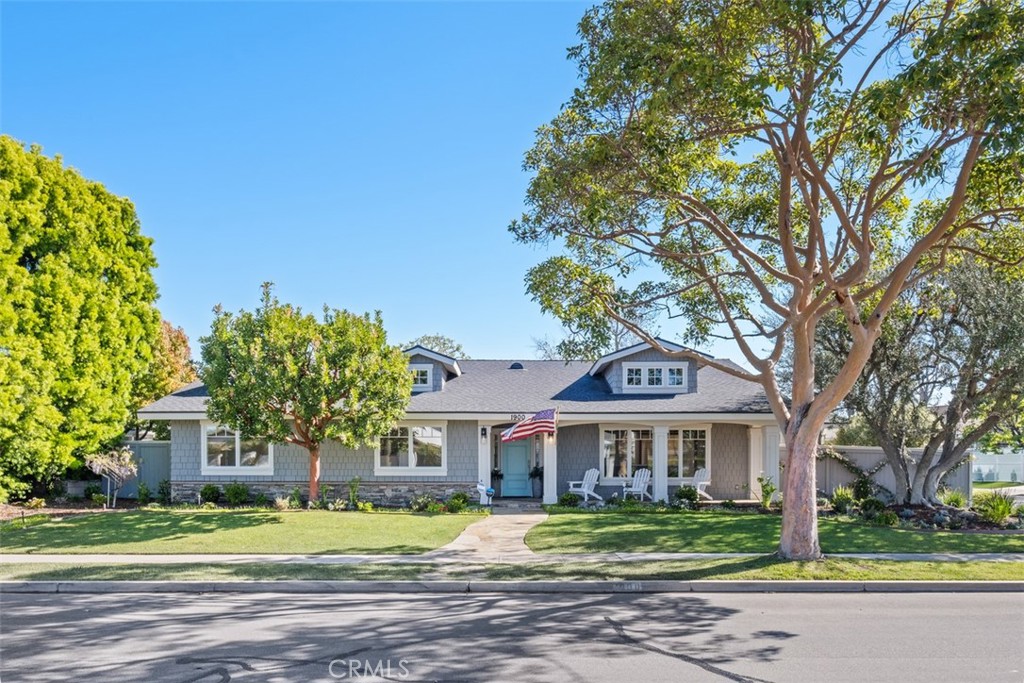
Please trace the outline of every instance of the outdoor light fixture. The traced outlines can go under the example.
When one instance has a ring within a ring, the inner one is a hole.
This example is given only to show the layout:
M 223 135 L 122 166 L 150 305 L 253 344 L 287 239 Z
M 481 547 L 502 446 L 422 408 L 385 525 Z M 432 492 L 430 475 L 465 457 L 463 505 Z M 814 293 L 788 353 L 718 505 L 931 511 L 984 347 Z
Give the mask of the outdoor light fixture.
M 481 439 L 486 439 L 487 433 L 487 427 L 481 427 L 480 430 L 480 435 Z

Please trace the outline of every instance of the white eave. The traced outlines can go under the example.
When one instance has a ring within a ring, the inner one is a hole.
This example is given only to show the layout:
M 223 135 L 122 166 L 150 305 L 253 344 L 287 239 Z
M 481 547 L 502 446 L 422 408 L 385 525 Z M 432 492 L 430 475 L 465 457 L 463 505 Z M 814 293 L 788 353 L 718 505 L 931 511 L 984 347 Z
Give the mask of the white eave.
M 610 364 L 615 361 L 632 355 L 644 350 L 652 348 L 652 345 L 646 342 L 639 343 L 606 355 L 598 359 L 589 371 L 589 376 L 594 376 L 601 372 Z M 662 346 L 670 351 L 676 351 L 693 350 L 680 345 L 660 338 L 655 338 Z M 695 352 L 710 359 L 712 357 L 707 354 Z
M 423 356 L 439 363 L 449 372 L 457 377 L 462 374 L 457 359 L 439 353 L 422 346 L 417 345 L 403 351 L 408 356 L 418 355 Z

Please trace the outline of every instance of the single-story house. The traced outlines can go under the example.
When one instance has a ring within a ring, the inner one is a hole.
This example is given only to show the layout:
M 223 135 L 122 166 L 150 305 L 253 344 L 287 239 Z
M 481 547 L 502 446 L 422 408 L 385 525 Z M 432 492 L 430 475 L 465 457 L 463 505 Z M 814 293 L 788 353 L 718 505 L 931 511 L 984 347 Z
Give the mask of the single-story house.
M 664 500 L 699 468 L 707 469 L 711 480 L 706 492 L 716 499 L 748 499 L 759 493 L 757 477 L 766 472 L 779 481 L 779 431 L 762 387 L 716 368 L 664 355 L 644 342 L 609 354 L 595 362 L 524 360 L 458 360 L 420 346 L 405 350 L 415 384 L 405 417 L 378 446 L 349 450 L 336 443 L 325 444 L 321 452 L 321 485 L 340 487 L 355 477 L 361 478 L 360 496 L 379 503 L 400 504 L 419 492 L 445 496 L 459 490 L 475 494 L 478 482 L 492 483 L 492 471 L 502 471 L 498 497 L 533 497 L 532 469 L 543 467 L 543 481 L 536 484 L 544 502 L 554 502 L 572 480 L 581 480 L 589 468 L 600 470 L 597 494 L 607 497 L 617 492 L 638 468 L 650 468 L 653 499 Z M 295 487 L 307 489 L 309 457 L 304 449 L 289 444 L 271 444 L 207 419 L 207 390 L 198 382 L 177 391 L 140 410 L 140 418 L 171 421 L 171 481 L 174 499 L 193 500 L 203 484 L 238 481 L 268 495 L 285 495 Z M 558 408 L 558 432 L 502 444 L 499 432 L 535 413 L 550 408 Z M 664 341 L 664 347 L 676 351 L 683 347 Z

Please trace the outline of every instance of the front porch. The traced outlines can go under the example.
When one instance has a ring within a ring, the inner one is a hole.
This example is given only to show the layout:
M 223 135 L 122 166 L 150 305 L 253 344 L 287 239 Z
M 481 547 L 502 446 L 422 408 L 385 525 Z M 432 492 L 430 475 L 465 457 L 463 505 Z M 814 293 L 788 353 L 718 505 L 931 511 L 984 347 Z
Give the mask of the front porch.
M 480 440 L 478 460 L 479 480 L 490 484 L 495 490 L 495 502 L 538 499 L 550 505 L 569 489 L 568 481 L 581 480 L 588 469 L 597 469 L 600 474 L 596 493 L 606 500 L 616 494 L 621 495 L 623 484 L 630 481 L 637 468 L 651 469 L 650 493 L 655 501 L 670 501 L 676 489 L 690 480 L 698 469 L 706 469 L 712 480 L 706 491 L 716 500 L 755 501 L 761 493 L 756 479 L 763 473 L 770 473 L 779 482 L 779 432 L 776 424 L 715 421 L 666 420 L 659 425 L 647 420 L 603 422 L 562 419 L 555 435 L 538 435 L 519 441 L 502 444 L 499 433 L 513 423 L 478 423 Z

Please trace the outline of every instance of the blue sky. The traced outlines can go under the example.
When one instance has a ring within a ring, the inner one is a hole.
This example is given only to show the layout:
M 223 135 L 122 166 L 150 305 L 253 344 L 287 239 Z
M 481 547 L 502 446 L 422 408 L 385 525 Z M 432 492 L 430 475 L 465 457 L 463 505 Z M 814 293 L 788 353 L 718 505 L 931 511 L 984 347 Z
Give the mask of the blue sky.
M 559 336 L 558 322 L 544 316 L 524 292 L 523 276 L 545 253 L 513 242 L 505 227 L 522 211 L 527 176 L 521 169 L 522 156 L 532 143 L 534 129 L 554 116 L 576 83 L 575 68 L 565 57 L 587 3 L 484 3 L 36 2 L 0 2 L 0 130 L 26 143 L 37 143 L 112 191 L 134 200 L 146 234 L 154 237 L 161 311 L 195 340 L 208 330 L 215 303 L 232 310 L 254 307 L 263 280 L 275 281 L 280 298 L 317 311 L 323 303 L 355 311 L 380 309 L 393 340 L 404 341 L 423 333 L 440 332 L 456 338 L 473 357 L 533 357 L 532 337 Z

